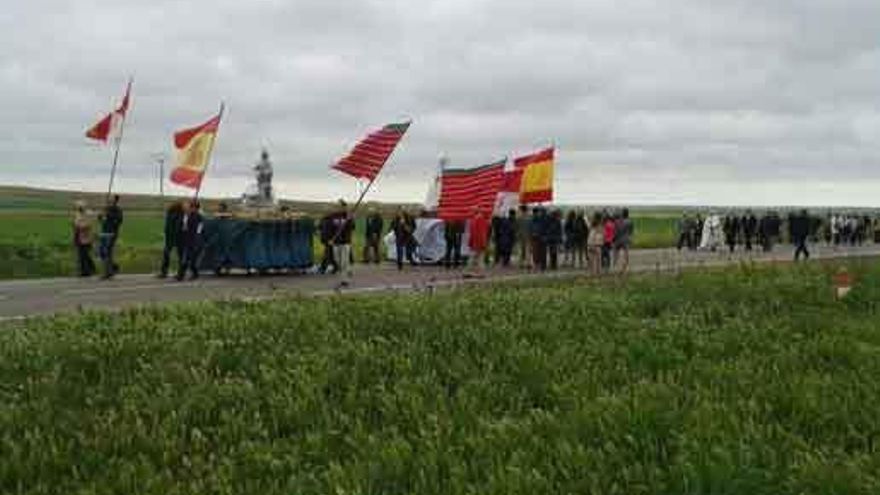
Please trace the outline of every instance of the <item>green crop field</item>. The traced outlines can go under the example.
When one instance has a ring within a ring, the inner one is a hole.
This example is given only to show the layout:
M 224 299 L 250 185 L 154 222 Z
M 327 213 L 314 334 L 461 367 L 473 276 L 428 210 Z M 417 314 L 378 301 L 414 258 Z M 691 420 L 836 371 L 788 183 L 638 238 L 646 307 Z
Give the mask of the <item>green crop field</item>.
M 4 227 L 0 236 L 0 279 L 75 275 L 76 261 L 71 232 L 72 206 L 77 199 L 85 198 L 93 210 L 104 202 L 101 194 L 0 187 L 0 224 Z M 153 196 L 123 196 L 121 203 L 125 212 L 125 218 L 117 248 L 117 258 L 123 273 L 148 273 L 158 270 L 163 244 L 163 213 L 164 203 L 161 198 Z M 674 244 L 676 215 L 672 212 L 635 212 L 633 219 L 636 231 L 634 243 L 637 248 L 667 247 Z M 295 210 L 317 217 L 332 207 L 326 203 L 288 203 Z M 354 237 L 354 251 L 359 258 L 362 248 L 362 234 Z M 215 211 L 217 200 L 208 200 L 205 205 L 207 212 Z M 380 205 L 384 213 L 390 215 L 397 205 Z M 362 218 L 358 225 L 358 232 L 362 233 Z M 316 256 L 320 245 L 315 238 Z
M 859 283 L 846 301 L 831 298 L 830 269 L 818 264 L 792 267 L 744 267 L 672 277 L 639 276 L 623 284 L 608 279 L 494 287 L 416 295 L 286 300 L 257 303 L 210 303 L 129 311 L 117 314 L 91 313 L 5 324 L 0 330 L 0 492 L 11 494 L 89 493 L 314 494 L 867 494 L 880 493 L 880 385 L 880 270 L 870 265 L 851 265 Z

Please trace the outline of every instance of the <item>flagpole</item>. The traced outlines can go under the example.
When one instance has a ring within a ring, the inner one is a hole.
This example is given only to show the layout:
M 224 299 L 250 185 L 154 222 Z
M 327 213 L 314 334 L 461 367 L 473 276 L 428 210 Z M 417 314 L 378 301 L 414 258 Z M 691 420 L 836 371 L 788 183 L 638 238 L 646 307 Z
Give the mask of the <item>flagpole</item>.
M 219 126 L 222 120 L 224 112 L 225 106 L 225 102 L 221 101 L 220 108 L 218 116 L 218 124 L 216 132 L 215 130 L 215 135 L 211 142 L 211 145 L 208 151 L 208 155 L 206 158 L 205 169 L 202 173 L 202 177 L 199 182 L 194 194 L 194 200 L 198 200 L 199 195 L 202 183 L 207 172 L 209 166 L 211 162 L 213 151 L 216 141 L 216 134 L 219 133 Z
M 115 143 L 115 149 L 114 153 L 106 198 L 108 201 L 112 193 L 112 189 L 117 168 L 119 154 L 124 131 L 125 122 L 127 121 L 128 107 L 122 115 L 122 119 L 120 123 L 119 135 L 114 139 Z M 126 98 L 129 97 L 132 84 L 134 78 L 130 78 L 128 84 L 126 94 Z M 111 118 L 111 124 L 112 122 L 112 116 Z

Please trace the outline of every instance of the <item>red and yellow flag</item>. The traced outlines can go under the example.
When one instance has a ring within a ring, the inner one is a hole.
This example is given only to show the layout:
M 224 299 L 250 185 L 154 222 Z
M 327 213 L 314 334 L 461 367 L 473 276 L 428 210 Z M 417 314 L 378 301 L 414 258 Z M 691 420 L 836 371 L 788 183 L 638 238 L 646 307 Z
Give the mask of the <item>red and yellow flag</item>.
M 529 155 L 517 158 L 515 162 L 515 170 L 523 170 L 520 184 L 520 204 L 547 202 L 552 201 L 553 197 L 554 155 L 555 149 L 551 147 Z
M 174 134 L 174 145 L 177 151 L 177 166 L 172 170 L 170 178 L 172 182 L 182 186 L 194 189 L 199 189 L 208 164 L 223 112 L 222 107 L 217 116 L 198 126 L 180 131 Z

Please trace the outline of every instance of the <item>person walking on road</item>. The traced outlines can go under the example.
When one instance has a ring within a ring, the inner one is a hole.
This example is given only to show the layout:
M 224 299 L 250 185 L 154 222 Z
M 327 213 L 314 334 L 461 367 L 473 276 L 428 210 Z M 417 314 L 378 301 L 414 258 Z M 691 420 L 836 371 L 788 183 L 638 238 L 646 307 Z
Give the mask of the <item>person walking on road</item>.
M 95 272 L 95 265 L 92 255 L 93 235 L 92 228 L 92 224 L 87 212 L 85 203 L 79 200 L 76 204 L 76 210 L 73 222 L 73 242 L 77 252 L 79 276 L 84 277 L 91 277 Z
M 444 236 L 446 245 L 445 249 L 444 264 L 447 269 L 460 267 L 462 260 L 462 256 L 461 251 L 465 226 L 463 221 L 459 220 L 446 220 L 444 223 Z
M 191 272 L 191 279 L 196 280 L 199 276 L 198 265 L 202 247 L 203 217 L 200 211 L 200 203 L 196 200 L 192 200 L 185 203 L 183 213 L 180 232 L 180 239 L 183 249 L 183 253 L 182 262 L 179 267 L 176 278 L 179 282 L 185 278 L 187 271 Z
M 333 250 L 333 256 L 337 264 L 338 272 L 343 278 L 339 284 L 339 287 L 348 287 L 352 278 L 351 259 L 351 246 L 352 234 L 354 230 L 354 223 L 350 217 L 345 203 L 340 200 L 340 210 L 334 217 L 334 236 L 332 240 Z
M 622 273 L 628 272 L 630 250 L 634 231 L 634 226 L 629 214 L 628 208 L 623 208 L 619 217 L 615 222 L 614 245 L 614 254 L 613 258 L 614 266 Z
M 414 235 L 416 227 L 415 220 L 401 207 L 390 225 L 390 230 L 394 233 L 396 250 L 396 260 L 399 271 L 403 269 L 404 255 L 412 266 L 416 265 L 414 256 L 415 240 Z
M 606 272 L 610 270 L 611 266 L 611 262 L 612 252 L 614 244 L 616 223 L 614 217 L 605 211 L 603 223 L 603 243 L 601 256 L 602 262 L 602 269 Z
M 555 209 L 549 216 L 547 220 L 546 235 L 547 254 L 549 267 L 552 270 L 558 270 L 558 259 L 559 249 L 563 241 L 563 222 L 561 210 Z
M 335 213 L 329 213 L 322 217 L 319 223 L 319 235 L 323 250 L 322 260 L 317 271 L 322 274 L 326 273 L 328 268 L 332 266 L 332 274 L 338 273 L 339 266 L 333 254 L 333 237 L 335 234 L 335 226 L 334 217 Z
M 807 242 L 810 231 L 810 218 L 806 210 L 802 210 L 799 214 L 791 217 L 790 226 L 790 233 L 792 241 L 795 247 L 795 252 L 794 257 L 795 261 L 799 261 L 802 254 L 807 261 L 809 258 L 810 254 L 807 248 Z
M 577 215 L 574 210 L 570 210 L 565 217 L 563 225 L 564 238 L 563 245 L 563 265 L 569 267 L 574 267 L 575 263 L 575 245 L 575 227 L 577 219 Z
M 746 214 L 742 219 L 742 228 L 745 246 L 745 250 L 750 253 L 753 249 L 753 241 L 758 230 L 758 220 L 754 213 L 749 209 Z
M 574 245 L 576 264 L 578 268 L 585 268 L 587 261 L 587 240 L 590 229 L 583 210 L 578 212 L 576 218 L 573 233 L 574 237 L 573 241 Z
M 472 257 L 471 263 L 477 270 L 481 270 L 484 263 L 484 256 L 489 243 L 489 237 L 490 225 L 488 220 L 483 212 L 479 208 L 475 208 L 473 215 L 469 222 L 468 229 L 469 236 L 468 245 Z
M 172 252 L 176 252 L 177 256 L 177 264 L 179 268 L 183 261 L 183 250 L 181 242 L 181 228 L 184 211 L 184 206 L 178 201 L 176 201 L 167 208 L 164 223 L 164 245 L 161 266 L 158 276 L 161 278 L 167 277 L 169 270 Z
M 516 210 L 511 209 L 506 217 L 497 217 L 493 231 L 496 251 L 495 256 L 495 265 L 499 264 L 506 268 L 510 266 L 511 257 L 514 245 L 516 241 Z
M 384 220 L 375 208 L 371 207 L 365 222 L 365 243 L 363 251 L 363 258 L 365 263 L 372 262 L 378 264 L 380 261 L 380 247 L 381 237 L 384 227 Z
M 602 250 L 604 242 L 604 234 L 603 229 L 602 216 L 597 212 L 592 217 L 587 241 L 588 251 L 588 260 L 591 274 L 598 276 L 601 270 L 602 254 Z
M 119 206 L 119 195 L 114 195 L 108 202 L 101 219 L 101 230 L 100 237 L 99 254 L 104 266 L 104 272 L 103 279 L 110 279 L 119 271 L 119 267 L 114 258 L 115 250 L 115 246 L 118 239 L 120 229 L 123 222 L 123 214 L 122 210 Z
M 519 245 L 519 269 L 526 269 L 530 268 L 532 264 L 531 248 L 532 242 L 530 235 L 530 226 L 531 220 L 527 205 L 520 205 L 519 210 L 519 214 L 517 218 L 517 242 Z
M 547 264 L 547 247 L 546 243 L 547 227 L 546 211 L 541 207 L 537 207 L 533 209 L 529 225 L 529 233 L 531 245 L 532 260 L 532 268 L 538 270 L 542 271 L 546 270 Z

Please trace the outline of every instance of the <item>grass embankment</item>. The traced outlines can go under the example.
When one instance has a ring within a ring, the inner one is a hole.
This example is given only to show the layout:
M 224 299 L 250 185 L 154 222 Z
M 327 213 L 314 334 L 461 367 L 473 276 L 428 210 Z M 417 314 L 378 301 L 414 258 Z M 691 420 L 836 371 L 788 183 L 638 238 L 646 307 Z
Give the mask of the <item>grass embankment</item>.
M 21 323 L 0 332 L 0 490 L 4 493 L 403 493 L 790 494 L 880 494 L 880 414 L 880 328 L 877 324 L 880 270 L 860 268 L 859 284 L 846 302 L 832 301 L 826 268 L 816 266 L 745 268 L 667 278 L 637 277 L 624 286 L 593 282 L 474 289 L 440 294 L 205 304 L 107 314 L 95 313 Z

